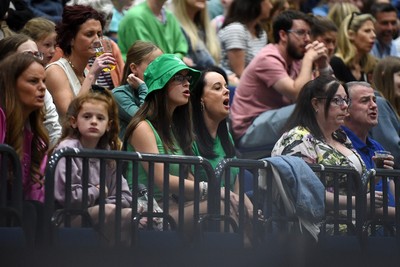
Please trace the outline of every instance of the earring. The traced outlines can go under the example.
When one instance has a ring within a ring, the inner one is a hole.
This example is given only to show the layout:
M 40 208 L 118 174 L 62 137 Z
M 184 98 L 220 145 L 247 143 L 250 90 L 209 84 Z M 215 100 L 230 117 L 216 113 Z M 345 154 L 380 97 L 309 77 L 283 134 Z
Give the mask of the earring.
M 200 108 L 203 113 L 204 110 L 204 102 L 201 102 L 200 104 Z
M 318 109 L 315 109 L 315 113 L 318 113 Z

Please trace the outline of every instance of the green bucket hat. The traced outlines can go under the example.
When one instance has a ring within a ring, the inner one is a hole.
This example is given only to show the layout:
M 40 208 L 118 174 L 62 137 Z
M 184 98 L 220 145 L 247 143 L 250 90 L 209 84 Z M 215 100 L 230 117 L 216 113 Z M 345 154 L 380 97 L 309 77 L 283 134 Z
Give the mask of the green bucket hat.
M 189 75 L 193 77 L 190 83 L 190 90 L 193 88 L 200 76 L 201 72 L 187 66 L 180 58 L 173 54 L 163 54 L 150 63 L 146 69 L 144 73 L 144 81 L 148 88 L 148 94 L 154 91 L 162 89 L 173 76 L 177 73 L 182 70 L 189 70 Z

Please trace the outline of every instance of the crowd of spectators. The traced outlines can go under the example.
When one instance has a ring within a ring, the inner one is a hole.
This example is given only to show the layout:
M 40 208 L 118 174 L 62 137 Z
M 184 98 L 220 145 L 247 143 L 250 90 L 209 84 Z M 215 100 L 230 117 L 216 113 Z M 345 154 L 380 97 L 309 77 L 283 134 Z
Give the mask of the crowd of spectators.
M 392 155 L 384 163 L 383 168 L 391 169 L 400 167 L 400 72 L 399 1 L 360 1 L 212 0 L 146 0 L 142 1 L 102 0 L 35 0 L 29 1 L 7 0 L 0 3 L 0 142 L 12 146 L 20 157 L 23 168 L 24 199 L 35 205 L 37 212 L 41 212 L 40 204 L 44 201 L 44 171 L 47 159 L 55 149 L 66 146 L 101 149 L 136 151 L 146 153 L 180 155 L 200 155 L 211 161 L 214 168 L 222 158 L 243 157 L 242 151 L 258 150 L 256 158 L 281 155 L 299 156 L 307 162 L 354 167 L 362 177 L 375 166 L 374 150 L 389 150 Z M 155 165 L 155 195 L 157 201 L 162 197 L 163 167 Z M 188 168 L 185 183 L 185 200 L 193 199 L 194 184 L 193 173 Z M 178 173 L 171 167 L 169 181 L 172 192 L 178 194 Z M 230 184 L 232 205 L 236 205 L 237 179 Z M 138 181 L 145 183 L 149 166 L 142 164 Z M 376 182 L 376 205 L 381 204 L 382 182 Z M 205 177 L 200 183 L 202 198 L 207 198 L 207 181 Z M 64 187 L 63 170 L 59 170 L 56 183 L 59 189 Z M 128 204 L 132 182 L 128 179 L 124 184 Z M 99 39 L 105 36 L 112 49 L 107 52 Z M 96 178 L 93 182 L 93 207 L 98 195 Z M 329 206 L 331 187 L 328 180 L 326 191 Z M 56 200 L 63 204 L 63 194 L 58 191 Z M 391 186 L 389 206 L 395 205 Z M 92 91 L 97 87 L 106 90 L 106 94 Z M 252 213 L 252 206 L 246 201 L 248 213 Z M 125 210 L 124 216 L 128 219 L 131 210 Z M 207 205 L 202 201 L 200 209 L 205 210 Z M 177 217 L 172 206 L 171 217 Z M 114 212 L 111 203 L 110 214 Z

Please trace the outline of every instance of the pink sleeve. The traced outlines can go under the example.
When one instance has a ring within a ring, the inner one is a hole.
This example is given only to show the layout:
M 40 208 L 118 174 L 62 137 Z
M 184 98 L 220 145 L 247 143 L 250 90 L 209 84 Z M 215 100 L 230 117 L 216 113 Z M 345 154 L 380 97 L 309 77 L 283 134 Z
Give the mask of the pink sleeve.
M 274 54 L 270 54 L 265 56 L 265 60 L 260 60 L 258 65 L 255 70 L 257 76 L 263 81 L 267 88 L 272 87 L 277 81 L 289 76 L 289 75 L 286 69 L 286 63 L 280 55 Z
M 45 154 L 42 160 L 40 167 L 40 173 L 44 175 L 45 175 L 47 164 L 48 160 L 48 156 L 49 155 Z
M 6 118 L 4 113 L 2 109 L 0 107 L 0 144 L 3 144 L 5 140 L 6 130 Z

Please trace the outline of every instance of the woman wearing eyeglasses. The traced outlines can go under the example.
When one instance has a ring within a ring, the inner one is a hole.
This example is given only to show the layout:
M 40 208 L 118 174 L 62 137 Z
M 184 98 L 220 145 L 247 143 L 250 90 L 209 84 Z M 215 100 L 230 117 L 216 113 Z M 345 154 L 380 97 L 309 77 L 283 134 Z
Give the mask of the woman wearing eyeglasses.
M 193 155 L 191 148 L 193 140 L 193 136 L 189 98 L 190 96 L 190 90 L 201 74 L 197 71 L 190 68 L 177 57 L 171 54 L 163 54 L 148 65 L 144 74 L 144 81 L 148 88 L 148 93 L 143 104 L 133 117 L 126 130 L 124 140 L 124 145 L 128 151 L 135 151 L 143 153 L 165 154 L 188 155 Z M 158 167 L 156 164 L 155 175 L 155 197 L 160 199 L 162 194 L 161 192 L 163 176 L 162 171 L 162 166 Z M 178 173 L 171 167 L 170 188 L 173 193 L 178 193 Z M 139 178 L 139 183 L 147 185 L 147 166 L 140 169 Z M 188 180 L 187 185 L 192 190 L 186 190 L 187 198 L 193 198 L 193 182 Z M 128 175 L 126 175 L 129 186 L 132 187 L 131 168 L 128 166 Z
M 296 106 L 285 127 L 286 131 L 276 143 L 271 154 L 272 156 L 281 155 L 289 155 L 301 157 L 305 161 L 310 164 L 317 164 L 341 166 L 352 166 L 362 175 L 366 170 L 364 163 L 359 155 L 353 147 L 351 141 L 340 127 L 344 124 L 344 120 L 348 113 L 348 109 L 350 102 L 348 91 L 346 87 L 340 84 L 334 77 L 322 75 L 307 83 L 302 89 L 298 97 Z M 333 204 L 332 194 L 327 194 L 327 204 Z M 346 205 L 345 198 L 339 200 L 342 207 Z M 332 187 L 332 181 L 327 180 L 327 188 Z M 341 188 L 338 190 L 345 190 L 345 188 Z
M 337 52 L 331 59 L 330 64 L 337 79 L 342 82 L 361 81 L 371 82 L 372 72 L 378 60 L 370 54 L 370 52 L 374 44 L 376 36 L 374 24 L 375 20 L 373 16 L 369 14 L 353 13 L 347 16 L 342 22 L 338 33 Z

